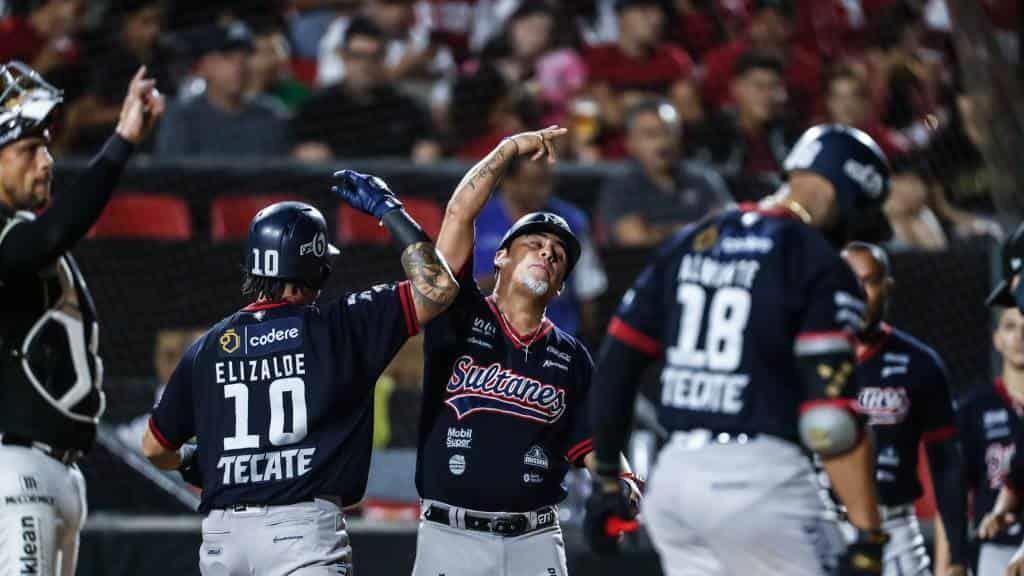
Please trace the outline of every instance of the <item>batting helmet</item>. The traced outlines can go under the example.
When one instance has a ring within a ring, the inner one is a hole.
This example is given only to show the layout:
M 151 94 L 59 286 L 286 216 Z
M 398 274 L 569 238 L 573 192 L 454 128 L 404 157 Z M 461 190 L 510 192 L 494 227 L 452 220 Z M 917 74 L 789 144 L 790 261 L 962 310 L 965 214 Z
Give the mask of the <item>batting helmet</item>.
M 326 280 L 331 270 L 329 257 L 338 254 L 339 250 L 327 241 L 327 227 L 325 219 L 319 210 L 305 203 L 288 201 L 273 204 L 259 211 L 250 225 L 247 247 L 247 271 L 254 276 L 275 278 L 301 282 L 310 287 L 317 288 Z
M 538 233 L 550 233 L 556 235 L 562 242 L 566 252 L 568 263 L 566 275 L 573 269 L 580 256 L 581 250 L 581 245 L 564 218 L 556 214 L 548 212 L 534 212 L 524 216 L 511 226 L 502 239 L 499 249 L 507 249 L 514 239 L 525 234 Z
M 36 72 L 21 62 L 12 61 L 0 66 L 0 148 L 25 137 L 42 132 L 52 120 L 53 113 L 63 100 L 62 92 L 48 83 Z
M 815 126 L 805 131 L 784 161 L 784 170 L 786 175 L 796 171 L 806 171 L 818 174 L 833 184 L 843 220 L 854 214 L 882 204 L 888 192 L 890 168 L 886 157 L 875 141 L 863 131 L 844 125 L 832 124 Z

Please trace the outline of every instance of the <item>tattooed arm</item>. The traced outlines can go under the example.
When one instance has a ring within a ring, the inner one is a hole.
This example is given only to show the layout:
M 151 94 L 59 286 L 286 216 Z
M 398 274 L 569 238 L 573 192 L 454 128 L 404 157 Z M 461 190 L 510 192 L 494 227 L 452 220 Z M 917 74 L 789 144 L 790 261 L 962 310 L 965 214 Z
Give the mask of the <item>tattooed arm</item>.
M 383 214 L 382 222 L 399 244 L 404 247 L 401 258 L 401 262 L 407 278 L 411 284 L 415 311 L 418 323 L 424 325 L 447 309 L 457 296 L 459 287 L 449 267 L 420 226 L 402 209 L 395 209 Z
M 461 270 L 472 254 L 474 241 L 474 221 L 488 200 L 492 191 L 500 181 L 511 159 L 517 156 L 531 156 L 531 160 L 538 160 L 546 156 L 549 162 L 555 162 L 553 139 L 565 135 L 566 129 L 552 126 L 539 131 L 520 133 L 505 139 L 491 152 L 468 171 L 454 191 L 447 205 L 446 212 L 437 241 L 437 248 L 454 270 Z

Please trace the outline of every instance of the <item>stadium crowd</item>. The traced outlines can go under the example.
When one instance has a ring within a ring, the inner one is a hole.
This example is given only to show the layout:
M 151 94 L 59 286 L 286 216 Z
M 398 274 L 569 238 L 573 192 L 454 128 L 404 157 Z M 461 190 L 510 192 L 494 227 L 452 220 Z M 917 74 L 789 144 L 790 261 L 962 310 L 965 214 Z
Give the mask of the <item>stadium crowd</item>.
M 89 154 L 116 122 L 120 95 L 137 66 L 145 63 L 163 93 L 175 95 L 150 152 L 157 157 L 292 157 L 305 162 L 331 162 L 338 158 L 397 157 L 424 164 L 447 158 L 478 159 L 504 136 L 529 127 L 559 123 L 572 131 L 559 154 L 570 162 L 629 161 L 621 176 L 604 183 L 591 228 L 600 243 L 654 246 L 672 230 L 729 201 L 756 201 L 778 186 L 782 159 L 797 134 L 812 123 L 834 120 L 863 128 L 882 144 L 897 172 L 887 210 L 898 245 L 939 250 L 964 237 L 1001 234 L 994 222 L 989 173 L 978 152 L 985 132 L 978 127 L 977 102 L 957 73 L 949 14 L 944 1 L 868 0 L 264 0 L 240 3 L 221 0 L 11 0 L 1 3 L 0 60 L 22 59 L 63 89 L 68 103 L 56 134 L 55 149 L 64 155 Z M 981 1 L 1003 41 L 1013 42 L 1017 3 L 1009 0 Z M 505 221 L 529 207 L 509 200 Z M 666 196 L 675 199 L 671 212 L 654 210 Z

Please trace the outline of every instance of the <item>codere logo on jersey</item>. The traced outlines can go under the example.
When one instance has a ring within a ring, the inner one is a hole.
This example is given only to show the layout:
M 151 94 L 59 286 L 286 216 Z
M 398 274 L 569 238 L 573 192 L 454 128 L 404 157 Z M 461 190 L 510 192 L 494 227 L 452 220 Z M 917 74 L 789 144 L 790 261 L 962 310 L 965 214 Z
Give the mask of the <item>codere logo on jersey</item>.
M 223 355 L 229 355 L 260 356 L 301 347 L 302 343 L 302 319 L 293 317 L 274 320 L 257 324 L 242 326 L 243 334 L 240 339 L 235 327 L 231 328 L 222 334 L 219 341 Z
M 453 409 L 460 420 L 466 416 L 477 411 L 498 412 L 525 419 L 545 423 L 553 423 L 559 419 L 566 407 L 566 393 L 564 389 L 529 378 L 507 369 L 496 362 L 486 366 L 476 365 L 472 357 L 464 354 L 455 361 L 453 371 L 445 389 L 452 395 L 444 402 Z

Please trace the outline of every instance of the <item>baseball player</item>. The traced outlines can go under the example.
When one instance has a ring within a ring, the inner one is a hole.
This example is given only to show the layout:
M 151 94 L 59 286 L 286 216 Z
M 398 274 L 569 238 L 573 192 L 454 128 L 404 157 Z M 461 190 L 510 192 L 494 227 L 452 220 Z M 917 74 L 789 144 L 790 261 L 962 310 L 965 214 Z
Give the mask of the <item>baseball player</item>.
M 585 346 L 545 318 L 545 307 L 563 287 L 581 252 L 580 244 L 562 217 L 542 212 L 524 215 L 506 233 L 493 257 L 496 279 L 493 295 L 484 297 L 472 279 L 475 220 L 513 156 L 554 159 L 552 139 L 566 132 L 555 127 L 508 137 L 466 174 L 451 197 L 438 239 L 438 249 L 458 273 L 461 290 L 454 305 L 425 329 L 425 379 L 415 484 L 423 500 L 414 576 L 509 576 L 534 575 L 566 576 L 565 550 L 556 505 L 567 496 L 561 482 L 570 466 L 583 466 L 590 458 L 590 429 L 585 406 L 592 373 L 592 360 Z
M 915 513 L 914 502 L 923 492 L 917 473 L 919 443 L 925 444 L 939 512 L 946 531 L 950 553 L 950 565 L 945 575 L 966 576 L 967 557 L 966 534 L 966 491 L 963 481 L 961 457 L 957 440 L 947 369 L 936 352 L 908 334 L 884 322 L 893 284 L 888 257 L 878 245 L 853 241 L 841 253 L 856 275 L 866 295 L 865 328 L 857 336 L 857 380 L 860 385 L 857 396 L 857 409 L 866 416 L 874 438 L 876 480 L 879 490 L 883 528 L 891 539 L 885 549 L 883 573 L 887 576 L 928 575 L 930 561 Z
M 152 462 L 163 469 L 185 468 L 197 472 L 203 492 L 199 510 L 205 514 L 199 564 L 203 575 L 304 575 L 351 574 L 352 558 L 342 510 L 362 499 L 368 476 L 372 439 L 373 384 L 405 341 L 452 302 L 459 288 L 423 230 L 403 211 L 401 203 L 380 179 L 348 171 L 337 172 L 334 191 L 350 204 L 382 221 L 402 248 L 402 263 L 408 281 L 380 286 L 335 301 L 315 302 L 320 289 L 330 272 L 329 257 L 337 251 L 327 241 L 327 226 L 321 213 L 307 204 L 286 201 L 263 208 L 254 218 L 249 233 L 244 291 L 256 301 L 216 324 L 185 353 L 154 410 L 143 440 L 143 451 Z M 183 442 L 197 435 L 197 449 L 181 449 Z
M 98 354 L 98 320 L 89 290 L 69 250 L 83 237 L 102 212 L 135 145 L 148 134 L 164 110 L 163 100 L 141 68 L 131 81 L 115 131 L 72 189 L 55 194 L 49 207 L 37 217 L 34 213 L 50 202 L 53 161 L 48 149 L 50 138 L 48 127 L 62 99 L 61 93 L 24 64 L 13 62 L 0 66 L 0 574 L 70 575 L 76 571 L 79 532 L 86 515 L 85 485 L 75 461 L 92 447 L 105 402 L 102 389 L 102 362 Z
M 858 129 L 825 124 L 806 131 L 785 161 L 788 183 L 761 205 L 747 204 L 687 227 L 664 244 L 625 296 L 609 326 L 596 369 L 592 407 L 598 475 L 587 516 L 592 540 L 608 517 L 621 517 L 625 508 L 616 478 L 618 454 L 628 433 L 640 374 L 646 365 L 663 356 L 659 421 L 673 436 L 659 456 L 644 507 L 647 525 L 667 575 L 825 575 L 835 566 L 843 543 L 836 522 L 827 522 L 806 448 L 819 455 L 838 496 L 845 505 L 857 535 L 840 561 L 841 574 L 879 574 L 886 535 L 882 532 L 874 481 L 873 456 L 864 421 L 854 408 L 854 335 L 863 328 L 864 305 L 856 278 L 838 255 L 838 248 L 855 235 L 855 224 L 878 219 L 887 188 L 889 171 L 886 159 L 872 139 Z

